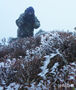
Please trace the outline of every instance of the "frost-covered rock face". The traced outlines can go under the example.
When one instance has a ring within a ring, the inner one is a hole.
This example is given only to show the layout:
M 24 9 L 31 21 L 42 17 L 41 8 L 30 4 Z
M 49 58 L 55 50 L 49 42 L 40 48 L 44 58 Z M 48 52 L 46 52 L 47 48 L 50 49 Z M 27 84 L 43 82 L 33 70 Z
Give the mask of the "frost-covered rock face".
M 63 32 L 47 32 L 34 37 L 35 38 L 31 38 L 17 39 L 16 40 L 12 42 L 7 45 L 0 45 L 0 87 L 2 89 L 10 90 L 9 89 L 15 90 L 14 89 L 18 90 L 19 89 L 24 90 L 27 88 L 28 90 L 33 89 L 39 90 L 43 89 L 47 89 L 48 90 L 54 88 L 52 87 L 57 87 L 61 88 L 61 86 L 66 86 L 68 85 L 70 87 L 75 87 L 76 83 L 76 47 L 76 37 L 69 33 Z

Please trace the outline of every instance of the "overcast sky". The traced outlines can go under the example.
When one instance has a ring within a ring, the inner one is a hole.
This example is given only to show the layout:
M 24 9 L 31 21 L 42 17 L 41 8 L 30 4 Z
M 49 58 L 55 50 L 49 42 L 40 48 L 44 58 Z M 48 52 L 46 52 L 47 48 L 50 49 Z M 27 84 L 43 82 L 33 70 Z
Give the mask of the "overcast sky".
M 54 30 L 52 29 L 61 30 L 66 29 L 73 30 L 73 29 L 76 25 L 76 0 L 0 0 L 0 38 L 5 37 L 16 37 L 17 33 L 17 27 L 15 23 L 15 20 L 18 18 L 20 14 L 24 12 L 24 11 L 27 7 L 32 6 L 34 7 L 36 16 L 37 16 L 40 21 L 41 25 L 40 29 L 47 30 Z

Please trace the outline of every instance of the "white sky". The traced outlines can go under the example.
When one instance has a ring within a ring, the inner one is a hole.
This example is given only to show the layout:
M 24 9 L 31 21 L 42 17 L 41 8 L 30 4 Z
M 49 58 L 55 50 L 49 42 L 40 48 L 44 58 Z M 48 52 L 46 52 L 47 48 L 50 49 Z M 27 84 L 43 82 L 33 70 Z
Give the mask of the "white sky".
M 17 31 L 17 27 L 15 23 L 15 21 L 19 16 L 20 14 L 24 12 L 24 11 L 27 7 L 32 6 L 34 7 L 36 16 L 37 16 L 41 23 L 41 25 L 40 29 L 47 30 L 54 30 L 52 29 L 56 30 L 54 29 L 59 30 L 57 29 L 61 30 L 66 29 L 73 30 L 73 29 L 76 25 L 76 0 L 0 0 L 0 38 L 5 37 L 16 37 Z

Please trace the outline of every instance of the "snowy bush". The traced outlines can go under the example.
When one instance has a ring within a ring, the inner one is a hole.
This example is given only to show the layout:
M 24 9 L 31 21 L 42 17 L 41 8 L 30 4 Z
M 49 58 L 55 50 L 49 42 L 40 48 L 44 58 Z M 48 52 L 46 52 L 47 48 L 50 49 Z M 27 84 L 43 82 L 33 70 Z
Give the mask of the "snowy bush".
M 62 32 L 58 32 L 54 31 L 56 32 L 50 32 L 44 33 L 34 37 L 28 38 L 19 38 L 15 40 L 10 42 L 6 45 L 7 44 L 0 44 L 0 83 L 1 89 L 9 90 L 9 88 L 13 90 L 15 89 L 18 90 L 24 90 L 27 88 L 28 90 L 31 89 L 40 89 L 38 90 L 45 89 L 60 88 L 64 86 L 64 87 L 68 85 L 70 86 L 68 87 L 75 87 L 76 85 L 76 65 L 76 37 L 71 33 Z

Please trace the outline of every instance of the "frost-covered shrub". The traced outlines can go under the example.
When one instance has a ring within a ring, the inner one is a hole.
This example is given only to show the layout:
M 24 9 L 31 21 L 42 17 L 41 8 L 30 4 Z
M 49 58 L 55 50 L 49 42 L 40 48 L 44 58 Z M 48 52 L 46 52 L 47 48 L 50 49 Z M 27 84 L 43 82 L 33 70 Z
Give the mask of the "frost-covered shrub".
M 59 85 L 67 83 L 71 84 L 76 85 L 75 80 L 74 80 L 76 77 L 75 73 L 76 71 L 76 37 L 71 34 L 72 33 L 60 32 L 48 32 L 34 37 L 28 38 L 19 38 L 11 42 L 6 45 L 1 44 L 0 47 L 0 86 L 5 89 L 8 90 L 5 88 L 10 88 L 14 90 L 14 88 L 21 89 L 21 90 L 26 88 L 29 89 L 54 89 L 51 87 L 56 87 Z M 71 79 L 71 80 L 69 79 L 70 77 Z M 73 83 L 72 81 L 73 78 Z
M 30 37 L 32 38 L 23 38 L 17 39 L 14 41 L 13 41 L 7 45 L 3 46 L 0 46 L 0 57 L 5 57 L 3 56 L 10 55 L 11 57 L 15 57 L 18 58 L 20 56 L 25 56 L 26 54 L 26 50 L 33 49 L 38 46 L 40 45 L 41 38 L 39 37 L 35 37 L 37 38 Z

